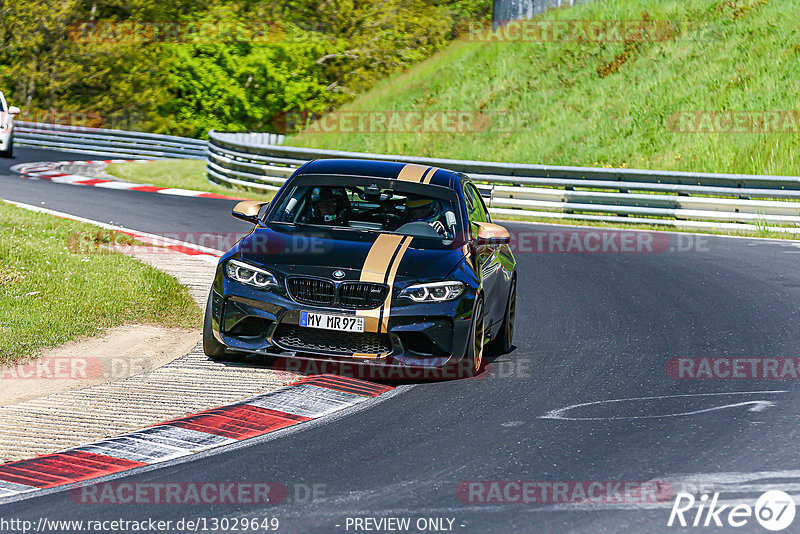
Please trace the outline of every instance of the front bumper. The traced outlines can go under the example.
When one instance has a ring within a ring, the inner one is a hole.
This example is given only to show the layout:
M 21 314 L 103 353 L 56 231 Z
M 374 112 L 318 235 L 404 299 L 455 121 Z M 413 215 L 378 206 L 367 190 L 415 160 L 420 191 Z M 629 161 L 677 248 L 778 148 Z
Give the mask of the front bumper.
M 299 326 L 300 311 L 307 311 L 340 315 L 355 315 L 355 310 L 312 306 L 298 303 L 279 291 L 265 291 L 231 281 L 218 273 L 211 296 L 211 328 L 218 341 L 232 351 L 285 357 L 351 366 L 375 366 L 395 368 L 421 368 L 440 369 L 460 362 L 466 354 L 471 325 L 475 291 L 468 286 L 462 295 L 453 301 L 437 303 L 415 303 L 409 299 L 393 297 L 391 309 L 385 330 L 381 327 L 376 332 L 348 333 Z

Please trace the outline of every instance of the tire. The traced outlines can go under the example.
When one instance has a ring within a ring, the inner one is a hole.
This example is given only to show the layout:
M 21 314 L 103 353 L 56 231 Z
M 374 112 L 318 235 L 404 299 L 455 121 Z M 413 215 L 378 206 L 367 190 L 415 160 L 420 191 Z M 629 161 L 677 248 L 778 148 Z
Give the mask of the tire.
M 511 351 L 514 331 L 516 310 L 516 276 L 512 280 L 505 312 L 503 322 L 497 336 L 487 347 L 493 355 L 500 355 L 505 354 Z
M 483 355 L 484 325 L 483 302 L 481 297 L 476 306 L 470 331 L 469 343 L 465 351 L 464 357 L 459 361 L 454 363 L 450 363 L 441 369 L 440 378 L 448 380 L 467 378 L 477 375 L 483 366 Z M 476 360 L 477 338 L 481 339 L 480 350 L 477 354 L 477 363 Z
M 243 355 L 227 353 L 224 345 L 217 340 L 212 331 L 212 290 L 208 299 L 204 318 L 203 333 L 203 349 L 206 356 L 212 360 L 221 361 L 237 361 L 242 359 Z

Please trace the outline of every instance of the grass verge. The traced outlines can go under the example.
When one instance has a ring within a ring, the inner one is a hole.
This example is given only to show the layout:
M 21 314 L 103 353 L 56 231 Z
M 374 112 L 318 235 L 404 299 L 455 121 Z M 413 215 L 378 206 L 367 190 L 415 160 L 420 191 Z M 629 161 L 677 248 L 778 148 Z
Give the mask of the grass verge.
M 205 160 L 174 159 L 176 160 L 156 160 L 144 163 L 140 162 L 114 163 L 109 165 L 105 172 L 121 179 L 137 183 L 144 183 L 164 187 L 188 189 L 257 200 L 268 200 L 274 197 L 273 193 L 264 193 L 237 188 L 231 188 L 210 183 L 207 178 L 205 170 L 206 166 Z
M 654 37 L 611 40 L 578 40 L 569 31 L 551 42 L 498 40 L 458 41 L 426 61 L 385 80 L 338 111 L 383 113 L 464 111 L 471 118 L 466 129 L 433 121 L 432 130 L 399 127 L 386 132 L 364 128 L 353 118 L 287 138 L 287 144 L 310 147 L 447 158 L 563 165 L 800 176 L 800 133 L 796 99 L 800 89 L 800 0 L 620 0 L 612 2 L 594 2 L 545 14 L 535 20 L 568 21 L 671 21 L 677 30 L 674 35 L 656 33 Z M 735 124 L 727 124 L 728 112 L 750 112 Z M 506 118 L 495 129 L 493 121 L 492 117 Z
M 0 334 L 4 338 L 0 350 L 0 364 L 14 364 L 30 358 L 42 349 L 52 347 L 82 336 L 97 334 L 105 328 L 131 322 L 177 327 L 200 327 L 201 311 L 184 286 L 172 277 L 131 257 L 111 252 L 101 246 L 106 243 L 135 244 L 130 238 L 89 225 L 31 212 L 0 202 Z M 90 243 L 97 246 L 75 246 L 79 243 Z

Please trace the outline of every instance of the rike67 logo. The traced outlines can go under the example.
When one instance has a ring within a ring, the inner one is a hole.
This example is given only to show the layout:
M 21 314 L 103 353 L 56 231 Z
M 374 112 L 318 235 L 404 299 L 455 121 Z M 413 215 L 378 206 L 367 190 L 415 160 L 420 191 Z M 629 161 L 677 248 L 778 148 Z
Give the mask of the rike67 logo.
M 737 528 L 747 525 L 754 519 L 764 528 L 771 531 L 782 531 L 792 524 L 795 517 L 796 507 L 793 498 L 785 492 L 778 490 L 771 490 L 762 494 L 757 500 L 754 507 L 745 503 L 729 503 L 723 504 L 719 502 L 720 493 L 714 493 L 710 500 L 708 494 L 703 494 L 697 499 L 690 493 L 680 492 L 676 496 L 668 522 L 666 526 L 695 527 L 730 527 Z

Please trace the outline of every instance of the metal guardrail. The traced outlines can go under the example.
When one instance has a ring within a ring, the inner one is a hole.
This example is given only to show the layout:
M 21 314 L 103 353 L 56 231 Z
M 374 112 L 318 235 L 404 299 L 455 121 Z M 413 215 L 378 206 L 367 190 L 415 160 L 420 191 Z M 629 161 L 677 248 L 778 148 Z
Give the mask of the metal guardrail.
M 276 190 L 295 169 L 309 160 L 323 158 L 350 158 L 415 163 L 463 172 L 477 182 L 485 184 L 483 191 L 492 212 L 504 216 L 535 217 L 557 217 L 588 220 L 609 220 L 666 224 L 672 221 L 701 221 L 747 223 L 759 225 L 800 226 L 800 177 L 794 177 L 575 167 L 457 160 L 312 149 L 250 142 L 250 137 L 213 131 L 209 133 L 207 175 L 211 182 L 263 191 Z
M 93 128 L 15 121 L 14 126 L 14 141 L 17 145 L 65 151 L 71 151 L 120 158 L 146 158 L 150 159 L 171 158 L 202 159 L 206 157 L 207 141 L 174 136 L 119 130 Z
M 353 158 L 414 163 L 445 168 L 465 173 L 480 184 L 492 213 L 503 216 L 560 218 L 665 224 L 677 221 L 695 221 L 697 226 L 714 222 L 788 226 L 800 229 L 800 177 L 745 175 L 576 167 L 457 160 L 312 149 L 279 145 L 284 139 L 282 135 L 209 132 L 209 141 L 130 131 L 76 127 L 16 121 L 15 126 L 15 144 L 122 158 L 176 158 L 207 159 L 207 174 L 210 182 L 260 191 L 276 191 L 295 169 L 309 160 L 323 158 Z

